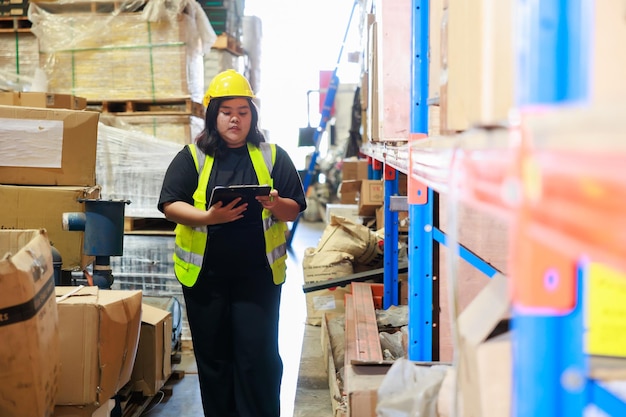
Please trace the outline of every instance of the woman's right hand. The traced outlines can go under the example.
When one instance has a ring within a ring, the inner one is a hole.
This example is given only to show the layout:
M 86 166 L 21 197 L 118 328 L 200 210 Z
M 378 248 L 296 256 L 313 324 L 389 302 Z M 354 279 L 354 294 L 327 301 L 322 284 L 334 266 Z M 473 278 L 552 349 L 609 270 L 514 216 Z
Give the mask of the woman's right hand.
M 237 220 L 243 218 L 243 214 L 247 208 L 248 204 L 246 203 L 240 205 L 236 205 L 241 201 L 241 198 L 237 198 L 225 206 L 221 201 L 219 201 L 207 210 L 207 225 L 212 225 L 232 222 Z
M 219 224 L 231 222 L 239 219 L 243 217 L 243 213 L 247 208 L 247 203 L 236 207 L 242 198 L 238 198 L 224 206 L 222 202 L 218 202 L 207 210 L 199 209 L 183 201 L 177 201 L 164 204 L 164 213 L 167 219 L 176 223 L 193 227 Z

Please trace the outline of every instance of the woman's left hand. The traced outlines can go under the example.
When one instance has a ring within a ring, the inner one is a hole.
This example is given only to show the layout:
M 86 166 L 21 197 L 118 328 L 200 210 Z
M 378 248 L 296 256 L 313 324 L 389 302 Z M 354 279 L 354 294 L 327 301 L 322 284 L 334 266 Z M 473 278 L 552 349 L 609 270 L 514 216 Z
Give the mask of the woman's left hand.
M 257 195 L 256 200 L 260 202 L 262 206 L 266 209 L 271 210 L 276 207 L 277 203 L 278 205 L 279 195 L 278 190 L 274 189 L 273 188 L 267 196 L 258 196 Z

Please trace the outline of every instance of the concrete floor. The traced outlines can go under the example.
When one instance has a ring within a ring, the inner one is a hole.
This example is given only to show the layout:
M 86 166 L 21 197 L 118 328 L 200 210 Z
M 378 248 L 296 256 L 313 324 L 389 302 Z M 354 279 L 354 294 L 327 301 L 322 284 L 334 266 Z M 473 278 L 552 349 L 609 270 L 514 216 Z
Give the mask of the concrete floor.
M 315 223 L 300 221 L 297 226 L 290 250 L 288 261 L 287 281 L 284 285 L 282 294 L 279 342 L 284 368 L 281 395 L 281 417 L 332 417 L 333 415 L 327 376 L 325 372 L 321 346 L 321 328 L 305 324 L 306 314 L 306 299 L 303 291 L 302 260 L 306 247 L 316 247 L 325 225 L 322 221 Z M 198 384 L 197 372 L 192 350 L 183 350 L 181 363 L 176 365 L 174 369 L 183 369 L 185 373 L 183 378 L 169 382 L 171 395 L 167 395 L 162 398 L 155 397 L 153 403 L 147 406 L 142 416 L 159 417 L 198 417 L 203 415 Z

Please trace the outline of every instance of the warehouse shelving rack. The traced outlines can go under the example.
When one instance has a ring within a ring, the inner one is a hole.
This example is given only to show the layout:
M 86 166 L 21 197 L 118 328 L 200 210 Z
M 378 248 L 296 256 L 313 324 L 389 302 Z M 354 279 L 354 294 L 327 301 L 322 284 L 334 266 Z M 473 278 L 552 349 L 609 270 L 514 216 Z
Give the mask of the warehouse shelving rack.
M 619 111 L 594 110 L 587 104 L 591 26 L 593 1 L 552 0 L 541 2 L 516 1 L 517 13 L 523 19 L 520 36 L 525 41 L 517 45 L 516 114 L 511 115 L 510 124 L 504 135 L 494 135 L 490 129 L 477 129 L 469 139 L 465 133 L 447 137 L 428 138 L 427 120 L 428 62 L 428 0 L 412 0 L 413 33 L 412 50 L 414 58 L 412 87 L 411 134 L 406 144 L 366 143 L 361 150 L 371 161 L 370 178 L 385 178 L 385 225 L 385 254 L 397 253 L 397 214 L 390 209 L 392 200 L 397 194 L 397 171 L 408 175 L 409 245 L 409 359 L 417 361 L 433 360 L 433 242 L 449 246 L 460 257 L 490 277 L 500 273 L 480 257 L 455 242 L 454 233 L 446 235 L 434 225 L 434 193 L 441 193 L 506 220 L 511 225 L 510 268 L 513 339 L 513 397 L 511 415 L 517 417 L 582 416 L 587 406 L 593 403 L 611 416 L 626 416 L 626 404 L 593 378 L 590 356 L 585 353 L 585 305 L 591 274 L 598 262 L 623 275 L 626 271 L 626 243 L 623 215 L 626 210 L 626 181 L 620 173 L 626 159 L 626 147 L 609 140 L 578 146 L 567 144 L 549 144 L 525 126 L 525 115 L 538 112 L 548 117 L 563 117 L 572 121 L 572 135 L 588 123 L 612 123 L 626 132 L 625 122 L 619 119 Z M 397 268 L 391 256 L 384 256 L 384 309 L 397 302 Z

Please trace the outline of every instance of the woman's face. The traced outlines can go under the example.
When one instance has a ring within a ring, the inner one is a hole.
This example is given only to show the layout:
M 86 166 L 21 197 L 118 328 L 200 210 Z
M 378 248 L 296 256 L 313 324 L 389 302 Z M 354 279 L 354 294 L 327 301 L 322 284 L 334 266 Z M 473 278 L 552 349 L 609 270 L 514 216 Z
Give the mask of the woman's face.
M 219 109 L 217 119 L 217 131 L 225 142 L 228 147 L 235 148 L 243 146 L 246 142 L 246 138 L 250 130 L 252 115 L 248 100 L 245 98 L 235 98 L 223 101 Z

